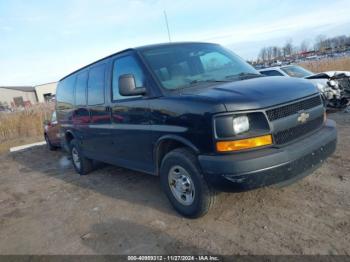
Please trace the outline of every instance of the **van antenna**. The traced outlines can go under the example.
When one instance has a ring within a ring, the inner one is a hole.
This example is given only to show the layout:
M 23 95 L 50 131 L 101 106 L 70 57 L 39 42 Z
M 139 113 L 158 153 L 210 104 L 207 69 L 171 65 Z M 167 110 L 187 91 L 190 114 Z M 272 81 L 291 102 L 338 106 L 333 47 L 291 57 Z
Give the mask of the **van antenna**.
M 171 42 L 171 39 L 169 27 L 167 15 L 166 11 L 164 9 L 164 13 L 165 21 L 167 29 L 169 42 Z

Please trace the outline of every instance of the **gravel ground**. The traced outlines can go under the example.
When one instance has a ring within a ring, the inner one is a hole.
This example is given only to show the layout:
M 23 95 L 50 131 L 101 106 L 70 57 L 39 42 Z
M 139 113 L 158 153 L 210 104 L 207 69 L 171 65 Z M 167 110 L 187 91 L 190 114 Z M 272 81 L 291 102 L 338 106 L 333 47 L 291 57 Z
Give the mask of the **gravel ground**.
M 337 151 L 324 165 L 313 174 L 294 184 L 284 188 L 266 188 L 244 193 L 228 194 L 221 194 L 215 208 L 205 217 L 195 220 L 184 219 L 173 210 L 160 188 L 159 178 L 111 166 L 103 166 L 87 176 L 79 177 L 72 168 L 64 153 L 60 151 L 48 152 L 45 147 L 37 147 L 19 152 L 0 155 L 0 254 L 193 254 L 350 254 L 350 114 L 339 113 L 330 115 L 338 123 L 339 139 Z

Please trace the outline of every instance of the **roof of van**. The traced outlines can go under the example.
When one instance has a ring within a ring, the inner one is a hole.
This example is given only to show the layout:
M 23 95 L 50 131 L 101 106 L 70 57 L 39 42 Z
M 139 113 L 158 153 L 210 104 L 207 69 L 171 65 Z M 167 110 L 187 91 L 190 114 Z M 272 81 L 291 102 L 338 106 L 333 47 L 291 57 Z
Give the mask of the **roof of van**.
M 163 47 L 178 45 L 193 44 L 213 44 L 215 43 L 201 42 L 169 42 L 171 43 L 167 42 L 169 43 L 163 43 L 147 45 L 141 46 L 132 49 L 143 50 L 156 48 Z
M 131 48 L 125 49 L 117 52 L 98 60 L 87 65 L 79 69 L 78 69 L 67 75 L 58 81 L 61 81 L 70 76 L 94 64 L 104 60 L 121 53 L 134 50 L 142 51 L 144 50 L 162 47 L 178 45 L 189 44 L 212 44 L 214 43 L 200 42 L 172 42 L 168 43 L 163 43 L 147 45 Z

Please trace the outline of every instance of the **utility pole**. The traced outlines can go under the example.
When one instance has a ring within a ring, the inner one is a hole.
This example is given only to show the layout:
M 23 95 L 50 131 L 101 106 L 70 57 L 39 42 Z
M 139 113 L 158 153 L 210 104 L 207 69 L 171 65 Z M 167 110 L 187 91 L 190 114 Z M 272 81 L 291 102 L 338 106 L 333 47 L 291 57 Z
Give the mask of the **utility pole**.
M 164 9 L 164 13 L 165 21 L 167 29 L 169 42 L 171 42 L 171 39 L 169 27 L 167 15 L 166 11 Z

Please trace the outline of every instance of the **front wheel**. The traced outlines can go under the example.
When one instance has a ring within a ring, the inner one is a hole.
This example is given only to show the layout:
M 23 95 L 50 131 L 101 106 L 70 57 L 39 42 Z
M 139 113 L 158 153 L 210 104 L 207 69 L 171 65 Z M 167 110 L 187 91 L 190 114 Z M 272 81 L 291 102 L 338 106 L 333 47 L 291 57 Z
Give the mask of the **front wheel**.
M 181 214 L 186 217 L 195 218 L 205 215 L 212 206 L 213 206 L 215 198 L 215 193 L 208 185 L 201 172 L 195 155 L 186 148 L 179 148 L 172 151 L 165 156 L 162 162 L 160 171 L 162 187 L 173 207 Z
M 89 173 L 92 169 L 92 160 L 89 159 L 84 156 L 80 148 L 77 140 L 73 139 L 70 144 L 70 149 L 71 157 L 73 164 L 74 167 L 77 173 L 78 173 L 81 175 L 85 175 Z

